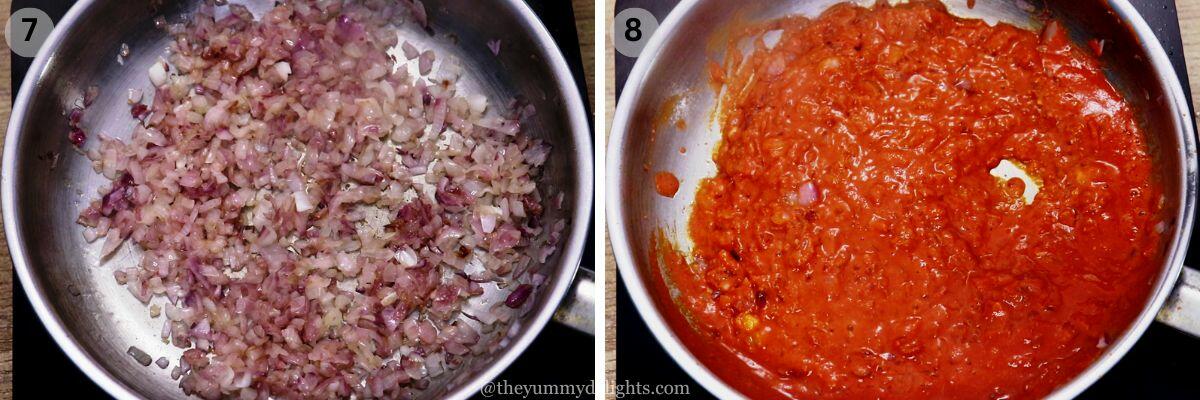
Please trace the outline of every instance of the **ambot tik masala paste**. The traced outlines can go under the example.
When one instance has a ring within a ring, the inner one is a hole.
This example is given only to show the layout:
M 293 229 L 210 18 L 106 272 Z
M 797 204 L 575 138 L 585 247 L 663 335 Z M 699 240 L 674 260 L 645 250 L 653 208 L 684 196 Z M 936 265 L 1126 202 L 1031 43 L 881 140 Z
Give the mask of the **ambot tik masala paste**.
M 1055 21 L 1039 32 L 954 17 L 936 2 L 867 8 L 838 4 L 814 20 L 788 19 L 763 28 L 753 52 L 713 73 L 725 86 L 722 142 L 713 156 L 718 172 L 701 183 L 687 230 L 695 246 L 686 257 L 658 239 L 655 252 L 683 314 L 697 333 L 689 347 L 706 346 L 737 355 L 705 364 L 747 395 L 766 397 L 909 398 L 1028 398 L 1046 395 L 1085 369 L 1128 324 L 1142 306 L 1160 264 L 1161 195 L 1146 140 L 1125 100 L 1110 84 L 1089 51 L 1072 44 Z

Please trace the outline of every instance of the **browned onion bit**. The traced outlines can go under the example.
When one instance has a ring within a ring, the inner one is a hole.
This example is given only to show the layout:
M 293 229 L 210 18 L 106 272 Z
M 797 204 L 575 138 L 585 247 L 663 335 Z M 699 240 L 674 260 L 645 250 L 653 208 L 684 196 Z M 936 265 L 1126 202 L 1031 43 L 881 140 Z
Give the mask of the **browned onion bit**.
M 132 357 L 140 364 L 144 366 L 149 366 L 152 361 L 151 356 L 150 356 L 142 350 L 134 346 L 128 348 L 126 353 Z

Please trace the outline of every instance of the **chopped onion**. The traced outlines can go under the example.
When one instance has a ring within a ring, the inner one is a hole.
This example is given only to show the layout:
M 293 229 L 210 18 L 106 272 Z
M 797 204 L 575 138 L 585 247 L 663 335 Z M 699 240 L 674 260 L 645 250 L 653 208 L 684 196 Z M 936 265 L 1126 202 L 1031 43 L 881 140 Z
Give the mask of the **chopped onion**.
M 766 71 L 768 76 L 777 76 L 781 74 L 786 68 L 786 61 L 782 55 L 777 55 L 772 57 L 769 63 Z
M 418 24 L 424 28 L 428 29 L 429 25 L 428 16 L 424 5 L 421 0 L 408 0 L 411 9 L 412 15 Z
M 303 213 L 309 212 L 315 208 L 315 207 L 311 199 L 307 193 L 303 191 L 298 191 L 293 193 L 295 203 L 296 211 Z
M 485 96 L 478 94 L 471 94 L 466 97 L 466 100 L 469 106 L 471 113 L 471 115 L 476 116 L 482 115 L 486 111 L 488 103 L 487 102 L 487 98 Z
M 419 73 L 423 76 L 429 75 L 432 70 L 433 64 L 435 60 L 435 55 L 431 50 L 427 50 L 422 52 L 418 61 L 419 63 L 418 67 Z
M 408 267 L 415 267 L 420 261 L 415 254 L 412 249 L 406 247 L 396 252 L 396 258 L 403 266 Z
M 292 73 L 291 65 L 286 61 L 282 61 L 274 64 L 273 68 L 276 74 L 280 80 L 286 81 Z
M 143 92 L 139 89 L 132 89 L 132 88 L 128 90 L 127 102 L 131 105 L 135 104 L 140 103 L 143 97 Z
M 765 32 L 762 36 L 762 40 L 767 49 L 773 49 L 779 42 L 782 37 L 783 31 L 780 29 L 776 29 Z
M 124 242 L 124 238 L 120 237 L 120 230 L 110 230 L 106 236 L 100 255 L 101 258 L 106 258 L 114 252 Z
M 1062 30 L 1061 23 L 1056 20 L 1050 20 L 1044 27 L 1041 36 L 1041 44 L 1050 44 L 1062 34 Z
M 533 287 L 529 284 L 522 284 L 512 291 L 505 301 L 505 305 L 511 308 L 518 308 L 524 304 L 532 292 Z
M 420 56 L 420 51 L 408 41 L 405 41 L 402 46 L 402 50 L 404 57 L 408 60 L 412 60 Z
M 495 229 L 497 223 L 497 219 L 495 215 L 485 214 L 480 217 L 481 221 L 481 228 L 484 233 L 492 233 Z
M 148 72 L 151 82 L 157 87 L 161 87 L 166 83 L 167 75 L 166 63 L 161 59 L 156 62 L 149 68 Z
M 811 205 L 818 200 L 819 196 L 815 183 L 809 181 L 802 184 L 794 197 L 797 204 L 803 206 Z
M 395 25 L 408 20 L 429 28 L 422 2 L 347 2 L 335 8 L 316 0 L 296 0 L 253 15 L 244 5 L 202 6 L 183 23 L 155 22 L 171 36 L 167 55 L 146 70 L 155 91 L 128 90 L 129 114 L 138 120 L 128 141 L 101 136 L 84 152 L 96 172 L 114 181 L 98 192 L 77 218 L 88 241 L 104 238 L 101 259 L 128 241 L 141 261 L 114 271 L 113 278 L 148 308 L 150 316 L 164 316 L 158 337 L 185 352 L 170 372 L 184 393 L 202 398 L 289 398 L 299 392 L 310 398 L 405 398 L 464 365 L 465 356 L 502 347 L 522 308 L 544 280 L 545 262 L 561 244 L 565 222 L 542 211 L 562 201 L 540 178 L 551 151 L 542 141 L 522 134 L 520 121 L 536 112 L 528 102 L 495 103 L 459 84 L 466 71 L 455 61 L 404 42 L 399 47 L 420 73 L 397 68 Z M 67 115 L 69 141 L 83 148 L 83 107 Z M 142 365 L 150 365 L 149 355 L 129 350 Z M 165 370 L 171 364 L 165 356 L 153 362 Z M 496 290 L 511 290 L 506 299 L 492 296 Z

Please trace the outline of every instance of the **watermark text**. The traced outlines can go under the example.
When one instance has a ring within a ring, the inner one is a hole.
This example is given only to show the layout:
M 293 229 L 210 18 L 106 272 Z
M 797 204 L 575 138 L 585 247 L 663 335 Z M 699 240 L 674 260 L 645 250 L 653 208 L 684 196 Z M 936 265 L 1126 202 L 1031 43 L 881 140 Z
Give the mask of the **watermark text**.
M 486 398 L 519 399 L 556 398 L 554 399 L 573 398 L 578 399 L 594 397 L 595 390 L 594 383 L 582 384 L 520 384 L 512 383 L 506 380 L 488 382 L 479 393 Z M 629 397 L 652 396 L 671 396 L 675 395 L 686 396 L 691 394 L 691 389 L 689 385 L 681 384 L 647 384 L 626 380 L 622 382 L 611 382 L 606 386 L 608 393 L 619 399 Z

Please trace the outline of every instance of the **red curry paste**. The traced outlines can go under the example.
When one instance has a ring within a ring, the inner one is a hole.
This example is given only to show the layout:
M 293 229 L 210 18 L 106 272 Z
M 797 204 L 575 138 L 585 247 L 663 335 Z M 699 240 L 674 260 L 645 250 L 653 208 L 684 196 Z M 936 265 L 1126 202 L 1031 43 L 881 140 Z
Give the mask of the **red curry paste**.
M 742 392 L 755 397 L 918 398 L 1028 398 L 1046 395 L 1085 369 L 1140 311 L 1159 266 L 1162 195 L 1146 140 L 1129 106 L 1107 80 L 1093 55 L 1072 44 L 1054 21 L 1040 33 L 951 16 L 938 3 L 917 2 L 896 6 L 835 6 L 814 20 L 788 19 L 757 31 L 783 29 L 781 40 L 771 49 L 760 40 L 742 63 L 712 70 L 727 89 L 721 116 L 724 137 L 713 157 L 719 172 L 701 183 L 688 228 L 694 247 L 686 258 L 660 237 L 652 247 L 682 314 L 692 329 L 684 339 L 719 376 Z M 1021 201 L 1023 184 L 1001 182 L 988 171 L 1007 158 L 1040 180 L 1040 191 L 1031 205 Z
M 661 171 L 655 174 L 655 185 L 656 191 L 659 195 L 670 198 L 674 197 L 678 190 L 680 185 L 678 178 L 670 172 L 663 172 Z

